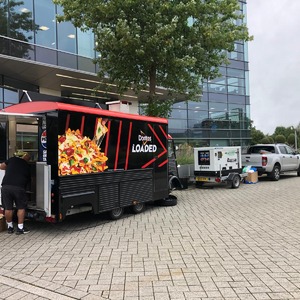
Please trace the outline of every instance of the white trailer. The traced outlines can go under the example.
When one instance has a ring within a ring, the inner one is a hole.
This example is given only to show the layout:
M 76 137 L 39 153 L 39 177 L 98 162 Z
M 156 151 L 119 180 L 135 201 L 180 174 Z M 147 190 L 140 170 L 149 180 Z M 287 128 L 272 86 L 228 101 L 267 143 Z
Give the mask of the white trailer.
M 197 187 L 201 186 L 205 183 L 225 183 L 232 188 L 238 188 L 242 179 L 247 176 L 247 173 L 242 173 L 241 152 L 241 147 L 239 146 L 237 147 L 206 147 L 194 148 L 194 168 L 195 182 Z

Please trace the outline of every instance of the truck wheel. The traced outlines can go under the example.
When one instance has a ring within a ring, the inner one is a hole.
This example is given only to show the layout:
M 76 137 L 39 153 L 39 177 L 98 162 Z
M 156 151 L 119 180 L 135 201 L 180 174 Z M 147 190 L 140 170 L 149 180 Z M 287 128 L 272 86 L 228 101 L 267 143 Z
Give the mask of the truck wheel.
M 300 176 L 300 166 L 297 171 L 297 176 Z
M 138 214 L 144 211 L 145 207 L 145 204 L 143 203 L 139 203 L 137 204 L 130 207 L 130 208 L 132 212 L 132 213 L 137 214 Z
M 280 169 L 279 165 L 275 165 L 273 168 L 272 173 L 271 171 L 270 176 L 271 180 L 276 181 L 278 181 L 280 178 Z
M 120 218 L 121 218 L 122 214 L 123 216 L 124 209 L 122 208 L 116 208 L 114 209 L 109 212 L 109 215 L 112 220 L 116 220 Z
M 238 175 L 234 175 L 234 176 L 231 183 L 231 188 L 234 189 L 239 188 L 240 184 L 240 176 Z

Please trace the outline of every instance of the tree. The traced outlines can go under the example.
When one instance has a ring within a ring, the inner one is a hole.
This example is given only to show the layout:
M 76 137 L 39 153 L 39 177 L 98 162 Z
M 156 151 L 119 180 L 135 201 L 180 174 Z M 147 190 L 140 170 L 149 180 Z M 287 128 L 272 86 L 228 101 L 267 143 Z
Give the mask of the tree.
M 287 139 L 287 143 L 291 146 L 294 146 L 295 148 L 295 134 L 294 133 L 290 133 Z
M 273 136 L 275 140 L 277 135 L 278 136 L 282 135 L 287 138 L 290 133 L 291 132 L 292 132 L 290 127 L 279 126 L 278 125 L 275 129 Z
M 273 143 L 273 139 L 269 136 L 265 136 L 261 141 L 260 143 L 263 144 L 269 144 Z
M 28 11 L 19 11 L 19 7 L 25 3 L 22 1 L 16 1 L 12 0 L 8 3 L 4 1 L 0 1 L 0 36 L 7 36 L 14 39 L 26 42 L 28 42 L 33 39 L 33 35 L 34 31 L 38 30 L 38 26 L 34 24 L 32 16 L 32 12 Z M 9 54 L 17 57 L 26 58 L 30 58 L 28 52 L 31 48 L 30 44 L 25 43 L 15 42 L 10 42 L 9 40 L 1 39 L 0 42 L 0 53 L 5 54 Z
M 259 130 L 256 129 L 254 125 L 252 128 L 251 126 L 251 143 L 252 145 L 261 143 L 261 141 L 265 136 L 263 132 Z
M 218 66 L 228 62 L 227 51 L 234 51 L 234 41 L 247 41 L 251 39 L 245 24 L 241 25 L 243 16 L 238 12 L 239 4 L 237 0 L 212 0 L 208 1 L 182 0 L 163 1 L 158 0 L 54 0 L 54 2 L 63 6 L 64 16 L 59 17 L 60 21 L 65 20 L 70 21 L 76 26 L 84 30 L 92 29 L 95 34 L 96 42 L 96 50 L 101 54 L 97 59 L 100 69 L 99 78 L 107 78 L 118 87 L 120 94 L 130 88 L 137 92 L 148 89 L 148 98 L 149 106 L 145 109 L 148 115 L 161 114 L 157 106 L 164 105 L 164 114 L 169 115 L 175 94 L 184 94 L 186 100 L 200 99 L 201 89 L 201 83 L 206 79 L 212 79 L 220 76 Z M 156 90 L 159 86 L 167 89 L 169 97 L 167 104 L 159 100 Z
M 286 141 L 286 140 L 285 136 L 281 134 L 282 135 L 276 135 L 275 138 L 275 142 L 278 143 L 285 143 Z

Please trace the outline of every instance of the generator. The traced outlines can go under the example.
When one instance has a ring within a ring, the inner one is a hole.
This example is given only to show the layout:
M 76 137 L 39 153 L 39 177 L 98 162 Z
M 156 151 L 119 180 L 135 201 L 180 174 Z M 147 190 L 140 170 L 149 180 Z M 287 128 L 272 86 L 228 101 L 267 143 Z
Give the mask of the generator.
M 247 176 L 247 173 L 242 173 L 241 152 L 241 146 L 236 146 L 234 147 L 204 147 L 194 148 L 194 171 L 196 186 L 199 187 L 206 183 L 219 183 L 223 182 L 228 184 L 232 188 L 238 188 L 242 179 Z

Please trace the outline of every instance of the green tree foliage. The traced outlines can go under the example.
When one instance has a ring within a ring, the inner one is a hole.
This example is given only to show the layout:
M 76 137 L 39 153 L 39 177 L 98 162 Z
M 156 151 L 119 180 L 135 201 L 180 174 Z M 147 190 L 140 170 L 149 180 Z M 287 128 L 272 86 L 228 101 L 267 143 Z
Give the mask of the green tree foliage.
M 273 143 L 273 139 L 271 137 L 267 136 L 266 136 L 259 142 L 262 144 L 269 144 Z
M 261 143 L 261 141 L 265 136 L 263 132 L 259 130 L 256 129 L 254 125 L 252 128 L 251 126 L 251 145 L 257 144 Z
M 201 92 L 201 84 L 204 79 L 212 79 L 220 76 L 218 66 L 228 62 L 226 51 L 234 51 L 234 41 L 247 41 L 251 39 L 245 25 L 241 25 L 243 16 L 238 12 L 239 4 L 237 0 L 212 0 L 208 1 L 180 0 L 165 1 L 157 0 L 54 0 L 54 2 L 63 6 L 64 15 L 58 19 L 70 21 L 76 26 L 85 29 L 92 29 L 96 37 L 96 49 L 100 54 L 97 60 L 100 67 L 99 78 L 108 77 L 111 82 L 116 84 L 120 94 L 130 88 L 138 92 L 145 89 L 149 90 L 148 99 L 150 104 L 147 113 L 152 116 L 160 113 L 155 106 L 159 102 L 151 103 L 158 99 L 156 91 L 158 86 L 166 88 L 169 92 L 169 99 L 173 100 L 175 94 L 186 94 L 186 100 L 194 100 L 199 99 Z M 171 108 L 172 100 L 169 106 Z
M 277 126 L 279 127 L 276 127 L 273 135 L 272 135 L 275 140 L 276 140 L 276 136 L 278 136 L 283 135 L 286 139 L 288 136 L 292 131 L 293 130 L 289 127 Z
M 275 138 L 275 142 L 278 143 L 286 143 L 286 137 L 282 134 L 278 134 L 280 135 L 276 135 Z
M 0 35 L 7 36 L 11 38 L 23 41 L 28 42 L 33 39 L 33 34 L 39 27 L 33 23 L 32 12 L 28 11 L 20 11 L 19 9 L 21 5 L 25 5 L 23 1 L 16 1 L 12 0 L 10 1 L 0 1 Z M 23 43 L 9 43 L 8 40 L 2 39 L 0 41 L 0 53 L 4 54 L 8 54 L 18 57 L 29 58 L 28 52 L 31 48 L 30 44 Z M 9 53 L 7 52 L 9 48 Z
M 295 146 L 295 134 L 294 133 L 290 133 L 287 139 L 287 143 L 291 146 Z

